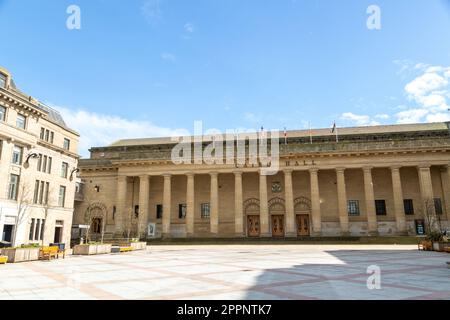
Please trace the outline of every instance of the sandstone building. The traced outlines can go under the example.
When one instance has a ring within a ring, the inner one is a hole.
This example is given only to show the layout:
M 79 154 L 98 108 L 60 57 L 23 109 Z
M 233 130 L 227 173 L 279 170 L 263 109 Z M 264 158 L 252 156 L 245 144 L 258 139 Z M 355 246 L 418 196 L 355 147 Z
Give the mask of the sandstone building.
M 54 242 L 59 243 L 69 243 L 72 220 L 75 189 L 75 175 L 78 161 L 77 148 L 79 136 L 76 132 L 67 127 L 60 114 L 56 111 L 33 98 L 19 91 L 16 87 L 10 73 L 6 69 L 0 68 L 0 233 L 0 239 L 4 244 L 16 246 L 31 243 L 46 244 Z
M 121 140 L 109 146 L 91 148 L 91 158 L 79 161 L 80 175 L 84 182 L 84 201 L 76 203 L 74 223 L 90 224 L 93 234 L 105 231 L 107 236 L 137 234 L 147 238 L 149 226 L 156 226 L 156 237 L 296 237 L 354 235 L 396 235 L 417 234 L 425 213 L 434 212 L 443 228 L 449 227 L 450 215 L 450 138 L 449 123 L 432 123 L 366 127 L 340 128 L 338 138 L 328 129 L 289 131 L 279 139 L 280 167 L 276 175 L 262 175 L 259 165 L 211 164 L 174 164 L 170 158 L 175 142 L 168 138 Z

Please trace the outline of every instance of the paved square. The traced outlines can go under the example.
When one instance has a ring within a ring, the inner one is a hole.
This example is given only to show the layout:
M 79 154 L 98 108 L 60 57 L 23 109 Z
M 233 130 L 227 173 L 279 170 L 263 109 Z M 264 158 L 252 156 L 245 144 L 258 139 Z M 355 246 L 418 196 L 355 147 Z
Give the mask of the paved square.
M 450 299 L 450 271 L 445 264 L 450 258 L 450 254 L 431 252 L 418 252 L 416 246 L 370 245 L 214 245 L 188 246 L 153 246 L 144 251 L 137 251 L 129 253 L 92 256 L 70 256 L 64 260 L 42 261 L 14 264 L 0 265 L 0 299 Z M 381 267 L 381 290 L 371 290 L 367 289 L 367 266 L 375 265 Z

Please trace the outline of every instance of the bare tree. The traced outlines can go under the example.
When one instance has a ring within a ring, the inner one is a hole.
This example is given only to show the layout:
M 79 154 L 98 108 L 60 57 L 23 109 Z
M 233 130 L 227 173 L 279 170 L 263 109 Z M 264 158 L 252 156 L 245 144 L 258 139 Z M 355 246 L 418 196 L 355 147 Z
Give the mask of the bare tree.
M 30 184 L 26 183 L 26 179 L 20 179 L 17 197 L 17 215 L 15 221 L 15 228 L 13 229 L 12 244 L 15 247 L 17 243 L 17 238 L 18 230 L 23 223 L 28 221 L 28 210 L 33 200 L 32 194 L 33 194 L 31 189 Z
M 441 230 L 441 223 L 436 211 L 434 199 L 428 198 L 423 201 L 421 211 L 421 215 L 424 219 L 425 223 L 425 231 L 429 239 L 434 239 L 438 240 L 442 235 Z

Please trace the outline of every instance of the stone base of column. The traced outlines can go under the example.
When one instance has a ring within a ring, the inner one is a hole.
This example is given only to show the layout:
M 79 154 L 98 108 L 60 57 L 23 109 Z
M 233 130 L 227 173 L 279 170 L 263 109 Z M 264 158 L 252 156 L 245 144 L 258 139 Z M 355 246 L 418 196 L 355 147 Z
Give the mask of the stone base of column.
M 167 239 L 171 238 L 171 234 L 169 233 L 162 233 L 162 239 Z
M 194 236 L 195 238 L 194 233 L 187 233 L 186 236 L 186 238 L 194 238 Z
M 243 233 L 238 232 L 240 233 L 235 233 L 235 237 L 238 238 L 243 238 L 247 236 Z
M 297 233 L 295 232 L 287 232 L 285 235 L 286 238 L 295 238 L 297 237 Z
M 272 234 L 270 233 L 261 233 L 260 236 L 262 238 L 271 238 L 272 236 Z
M 368 236 L 379 236 L 379 232 L 377 231 L 369 231 L 368 234 Z
M 352 234 L 348 231 L 343 231 L 342 233 L 341 231 L 341 236 L 344 237 L 350 237 L 351 235 Z
M 312 237 L 320 237 L 322 236 L 322 232 L 320 231 L 313 231 L 311 234 Z
M 409 235 L 407 231 L 398 231 L 396 234 L 396 235 L 401 236 L 408 236 Z

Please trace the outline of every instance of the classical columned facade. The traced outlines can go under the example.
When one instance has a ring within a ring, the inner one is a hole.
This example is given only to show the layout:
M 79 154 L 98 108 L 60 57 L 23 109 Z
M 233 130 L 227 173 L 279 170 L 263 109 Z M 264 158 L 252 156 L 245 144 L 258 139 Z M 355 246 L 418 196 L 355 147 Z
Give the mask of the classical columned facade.
M 281 148 L 280 165 L 277 171 L 269 175 L 257 165 L 203 164 L 188 164 L 176 165 L 165 159 L 116 159 L 99 161 L 95 159 L 82 161 L 80 168 L 85 181 L 102 186 L 102 192 L 93 195 L 105 203 L 110 217 L 107 228 L 108 232 L 116 236 L 130 231 L 141 237 L 287 237 L 403 235 L 417 233 L 417 224 L 423 222 L 425 211 L 435 213 L 443 229 L 447 227 L 450 220 L 450 142 L 448 150 L 446 145 L 427 146 L 420 151 L 413 149 L 351 150 L 347 152 L 326 151 L 320 152 L 287 152 Z M 148 234 L 149 224 L 156 227 L 156 234 Z M 118 147 L 111 146 L 98 151 L 107 151 Z M 294 148 L 288 144 L 285 148 Z

